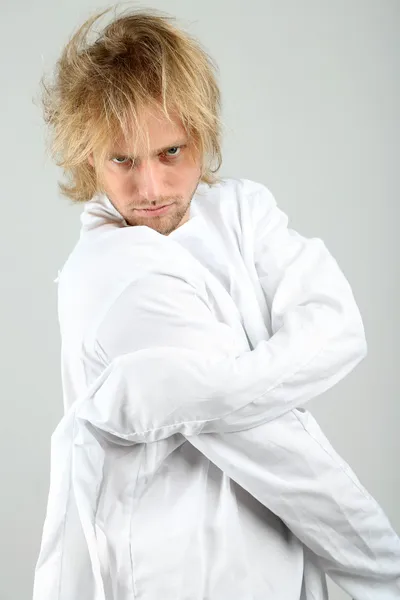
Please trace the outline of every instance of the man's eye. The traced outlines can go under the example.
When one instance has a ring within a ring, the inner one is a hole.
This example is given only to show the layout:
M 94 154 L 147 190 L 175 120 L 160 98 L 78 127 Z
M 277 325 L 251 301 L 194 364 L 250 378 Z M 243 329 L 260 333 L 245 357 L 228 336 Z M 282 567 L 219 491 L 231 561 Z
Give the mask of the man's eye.
M 113 157 L 112 160 L 115 164 L 124 165 L 129 163 L 131 159 L 126 157 L 120 156 L 122 157 L 116 156 L 118 157 Z
M 179 147 L 172 147 L 166 151 L 165 155 L 169 157 L 174 157 L 179 155 L 181 151 L 181 147 L 177 146 Z M 168 154 L 171 152 L 172 152 L 172 154 Z

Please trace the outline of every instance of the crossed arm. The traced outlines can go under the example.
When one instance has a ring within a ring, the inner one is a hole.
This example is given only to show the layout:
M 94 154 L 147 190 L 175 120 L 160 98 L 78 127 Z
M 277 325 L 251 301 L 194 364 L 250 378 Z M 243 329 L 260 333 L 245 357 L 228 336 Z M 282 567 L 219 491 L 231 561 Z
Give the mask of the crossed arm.
M 366 347 L 363 325 L 349 285 L 320 239 L 307 240 L 287 228 L 286 216 L 272 202 L 267 220 L 258 224 L 262 231 L 255 241 L 255 263 L 271 314 L 271 338 L 259 343 L 253 351 L 237 355 L 232 331 L 214 318 L 205 293 L 191 283 L 191 277 L 178 269 L 149 275 L 127 288 L 110 310 L 98 331 L 97 352 L 104 362 L 105 370 L 79 410 L 79 416 L 120 443 L 147 443 L 180 433 L 221 469 L 283 520 L 305 545 L 312 550 L 325 571 L 355 599 L 389 600 L 400 597 L 400 542 L 382 511 L 329 443 L 310 414 L 298 408 L 310 399 L 324 392 L 348 374 L 365 357 Z
M 326 366 L 325 374 L 315 371 L 309 356 L 284 379 L 278 365 L 279 378 L 270 380 L 269 364 L 274 371 L 274 361 L 280 358 L 264 341 L 253 351 L 240 356 L 232 356 L 232 333 L 214 318 L 205 303 L 184 280 L 158 274 L 141 281 L 123 294 L 99 330 L 99 349 L 109 359 L 108 372 L 98 389 L 93 391 L 79 415 L 104 433 L 124 443 L 151 442 L 179 432 L 208 458 L 280 518 L 315 555 L 325 571 L 355 599 L 395 599 L 400 592 L 400 542 L 384 514 L 347 465 L 333 449 L 310 414 L 293 407 L 314 395 L 313 384 L 320 391 L 345 374 L 362 356 L 362 341 L 358 355 L 342 330 L 344 348 L 353 348 L 347 356 L 337 356 L 336 362 Z M 314 350 L 313 358 L 318 360 L 322 353 Z
M 152 441 L 172 434 L 174 430 L 190 435 L 197 433 L 231 431 L 251 427 L 278 417 L 324 392 L 346 376 L 365 357 L 367 348 L 362 320 L 350 286 L 336 262 L 319 238 L 308 239 L 288 228 L 288 218 L 277 206 L 275 200 L 265 187 L 259 186 L 249 211 L 252 220 L 254 264 L 268 307 L 270 338 L 262 340 L 253 351 L 235 351 L 237 343 L 231 330 L 213 316 L 206 291 L 197 278 L 191 276 L 189 263 L 180 261 L 178 248 L 174 264 L 163 264 L 156 272 L 150 273 L 127 288 L 110 309 L 98 331 L 96 350 L 108 370 L 102 379 L 102 386 L 124 386 L 127 396 L 134 387 L 137 400 L 134 405 L 135 427 L 128 430 L 132 441 Z

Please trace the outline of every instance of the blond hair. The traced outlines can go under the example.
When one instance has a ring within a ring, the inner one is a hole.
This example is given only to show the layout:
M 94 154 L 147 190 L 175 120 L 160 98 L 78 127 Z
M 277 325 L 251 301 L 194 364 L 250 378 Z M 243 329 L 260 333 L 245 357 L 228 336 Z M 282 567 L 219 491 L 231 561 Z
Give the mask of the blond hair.
M 48 82 L 42 77 L 42 98 L 44 119 L 49 127 L 50 139 L 50 151 L 57 165 L 63 168 L 67 181 L 59 183 L 60 192 L 74 201 L 81 202 L 91 199 L 101 186 L 98 174 L 105 162 L 110 145 L 122 136 L 127 140 L 138 139 L 145 133 L 139 119 L 140 111 L 146 107 L 158 108 L 170 120 L 171 110 L 178 117 L 195 149 L 202 158 L 201 181 L 212 184 L 219 180 L 215 175 L 221 165 L 221 100 L 216 78 L 217 66 L 197 41 L 171 23 L 173 18 L 154 10 L 131 10 L 115 17 L 91 43 L 89 37 L 97 21 L 112 9 L 108 8 L 90 17 L 70 38 L 57 62 L 52 82 Z M 88 157 L 92 154 L 95 159 L 95 169 L 89 164 Z M 215 159 L 217 164 L 213 171 L 212 164 Z

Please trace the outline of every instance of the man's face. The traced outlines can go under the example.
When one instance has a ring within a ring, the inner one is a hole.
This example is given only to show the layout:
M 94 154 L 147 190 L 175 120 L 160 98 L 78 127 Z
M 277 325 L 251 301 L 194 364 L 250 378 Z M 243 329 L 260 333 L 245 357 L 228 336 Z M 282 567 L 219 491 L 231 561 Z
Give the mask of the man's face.
M 145 225 L 163 234 L 167 235 L 187 221 L 189 217 L 190 203 L 199 182 L 201 169 L 201 162 L 198 155 L 190 152 L 187 135 L 179 122 L 175 120 L 171 123 L 159 113 L 157 115 L 147 110 L 142 116 L 148 129 L 149 139 L 149 151 L 140 146 L 134 158 L 127 144 L 123 142 L 112 148 L 101 174 L 103 189 L 114 206 L 130 225 Z M 93 166 L 93 161 L 90 157 L 89 161 Z

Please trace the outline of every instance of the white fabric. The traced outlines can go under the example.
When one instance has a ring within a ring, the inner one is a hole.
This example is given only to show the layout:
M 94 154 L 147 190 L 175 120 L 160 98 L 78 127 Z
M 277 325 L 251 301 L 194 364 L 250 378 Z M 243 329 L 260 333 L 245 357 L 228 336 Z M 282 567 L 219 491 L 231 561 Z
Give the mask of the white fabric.
M 307 239 L 287 227 L 289 222 L 266 187 L 247 180 L 227 179 L 215 186 L 200 185 L 192 202 L 191 220 L 166 238 L 144 227 L 129 227 L 104 195 L 93 199 L 84 207 L 80 239 L 59 276 L 59 300 L 65 416 L 52 436 L 52 464 L 49 503 L 35 579 L 34 600 L 160 600 L 266 600 L 322 600 L 327 598 L 324 570 L 356 600 L 391 600 L 400 597 L 400 542 L 383 512 L 328 442 L 311 415 L 301 406 L 345 377 L 367 353 L 361 317 L 346 278 L 320 239 Z

